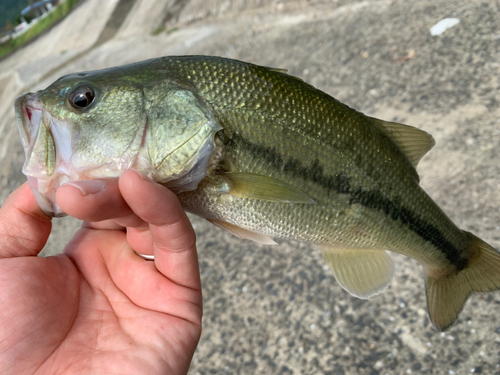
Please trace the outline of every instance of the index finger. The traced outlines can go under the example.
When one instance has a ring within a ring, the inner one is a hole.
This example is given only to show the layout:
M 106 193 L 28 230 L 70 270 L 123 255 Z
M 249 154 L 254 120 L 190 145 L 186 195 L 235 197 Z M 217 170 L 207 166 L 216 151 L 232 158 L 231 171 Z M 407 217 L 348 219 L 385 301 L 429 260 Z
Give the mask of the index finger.
M 124 199 L 137 216 L 149 224 L 155 258 L 154 261 L 157 269 L 165 276 L 177 284 L 197 290 L 201 290 L 201 286 L 196 248 L 196 235 L 187 216 L 175 194 L 166 188 L 151 181 L 134 171 L 126 171 L 119 180 L 120 190 Z
M 57 202 L 63 211 L 69 215 L 84 221 L 84 227 L 91 227 L 97 229 L 121 229 L 127 226 L 140 226 L 146 225 L 133 212 L 122 197 L 119 188 L 117 179 L 111 179 L 94 180 L 74 181 L 66 184 L 60 187 L 57 192 Z
M 40 208 L 27 182 L 11 194 L 0 209 L 0 258 L 4 258 L 28 256 L 36 256 L 43 249 L 51 231 L 51 218 L 44 213 Z

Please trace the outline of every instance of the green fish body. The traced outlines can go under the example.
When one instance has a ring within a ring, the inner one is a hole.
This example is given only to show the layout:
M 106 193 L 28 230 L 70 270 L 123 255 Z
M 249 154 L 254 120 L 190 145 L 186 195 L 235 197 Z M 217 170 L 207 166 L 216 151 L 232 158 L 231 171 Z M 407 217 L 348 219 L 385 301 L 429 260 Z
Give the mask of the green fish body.
M 368 298 L 382 291 L 390 282 L 395 268 L 386 250 L 407 255 L 421 262 L 426 272 L 427 299 L 431 320 L 438 329 L 444 330 L 454 322 L 470 293 L 497 290 L 500 286 L 500 253 L 475 236 L 456 227 L 420 187 L 416 167 L 419 160 L 434 144 L 433 137 L 418 129 L 365 116 L 299 79 L 288 75 L 284 71 L 217 57 L 187 56 L 161 58 L 101 71 L 75 74 L 63 77 L 41 92 L 23 95 L 16 102 L 16 112 L 27 160 L 24 169 L 41 205 L 48 213 L 61 214 L 55 206 L 55 191 L 63 183 L 71 180 L 119 176 L 122 171 L 131 167 L 139 169 L 176 192 L 185 209 L 240 237 L 272 245 L 272 238 L 284 238 L 317 244 L 340 285 L 357 297 Z

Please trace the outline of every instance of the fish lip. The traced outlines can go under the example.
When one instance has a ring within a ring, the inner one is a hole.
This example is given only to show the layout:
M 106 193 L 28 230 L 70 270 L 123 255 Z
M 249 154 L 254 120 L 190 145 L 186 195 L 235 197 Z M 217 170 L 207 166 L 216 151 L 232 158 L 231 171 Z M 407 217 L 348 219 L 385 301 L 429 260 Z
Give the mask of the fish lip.
M 25 108 L 25 102 L 27 97 L 33 93 L 28 93 L 18 97 L 15 101 L 14 105 L 15 109 L 15 114 L 19 132 L 24 150 L 26 155 L 27 146 L 28 148 L 30 143 L 29 139 L 29 135 L 27 131 L 28 127 L 27 128 L 28 122 L 31 129 L 31 123 L 26 113 Z
M 63 212 L 57 203 L 55 199 L 55 193 L 57 192 L 39 193 L 38 186 L 40 179 L 31 176 L 27 176 L 28 183 L 37 202 L 40 208 L 47 216 L 52 217 L 63 217 L 68 215 Z
M 26 156 L 27 156 L 26 152 L 32 150 L 29 150 L 33 143 L 36 137 L 36 133 L 42 121 L 43 105 L 37 93 L 26 93 L 16 99 L 14 104 L 17 123 L 19 132 Z

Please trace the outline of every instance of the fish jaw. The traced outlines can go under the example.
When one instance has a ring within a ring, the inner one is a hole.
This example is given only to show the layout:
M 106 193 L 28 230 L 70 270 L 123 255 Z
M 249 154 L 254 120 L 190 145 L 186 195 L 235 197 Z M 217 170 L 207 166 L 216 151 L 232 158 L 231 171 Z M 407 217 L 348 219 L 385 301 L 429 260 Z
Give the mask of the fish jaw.
M 57 203 L 55 197 L 58 187 L 70 180 L 69 171 L 69 160 L 72 152 L 70 138 L 65 140 L 63 135 L 68 133 L 66 124 L 53 118 L 45 109 L 37 93 L 29 93 L 17 98 L 15 103 L 16 119 L 26 159 L 22 171 L 27 176 L 28 182 L 41 209 L 49 216 L 65 216 Z M 57 144 L 54 134 L 59 143 Z
M 83 160 L 77 148 L 79 136 L 78 125 L 68 119 L 61 119 L 54 116 L 46 109 L 37 93 L 28 93 L 18 98 L 15 103 L 16 116 L 19 131 L 26 158 L 22 171 L 27 176 L 28 182 L 40 207 L 49 217 L 61 217 L 66 215 L 58 205 L 56 199 L 57 190 L 64 184 L 71 181 L 86 180 L 100 178 L 118 178 L 124 170 L 130 168 L 135 161 L 137 151 L 141 146 L 144 136 L 144 131 L 138 133 L 133 141 L 135 152 L 129 152 L 129 149 L 125 150 L 118 160 L 107 161 L 93 160 L 90 168 L 87 160 Z

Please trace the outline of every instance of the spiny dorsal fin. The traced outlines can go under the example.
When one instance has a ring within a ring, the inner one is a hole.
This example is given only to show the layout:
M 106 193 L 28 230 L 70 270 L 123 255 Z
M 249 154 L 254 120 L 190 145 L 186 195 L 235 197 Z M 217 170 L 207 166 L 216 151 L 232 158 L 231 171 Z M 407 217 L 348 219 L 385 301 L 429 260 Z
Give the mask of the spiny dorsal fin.
M 373 120 L 379 125 L 386 135 L 388 135 L 399 147 L 409 159 L 415 168 L 422 157 L 435 145 L 435 141 L 431 135 L 424 131 L 411 126 L 393 122 L 388 122 L 374 118 L 370 118 Z
M 292 75 L 289 74 L 287 69 L 276 68 L 268 67 L 268 69 L 274 72 L 276 72 L 284 74 L 289 77 L 299 81 L 305 83 L 303 79 L 299 77 Z M 310 85 L 308 84 L 307 84 L 308 86 Z
M 235 197 L 257 199 L 267 201 L 287 203 L 294 203 L 313 204 L 317 203 L 306 194 L 300 190 L 288 184 L 273 178 L 256 174 L 239 172 L 229 172 L 224 175 L 231 181 L 231 187 L 229 190 L 229 194 Z
M 392 260 L 385 250 L 368 250 L 356 248 L 343 248 L 326 245 L 320 245 L 322 253 L 324 259 L 331 269 L 338 284 L 352 295 L 362 299 L 367 299 L 382 292 L 391 282 L 394 272 L 394 265 Z
M 270 70 L 276 72 L 283 73 L 287 74 L 288 70 L 283 68 L 278 68 L 270 67 L 266 67 Z

